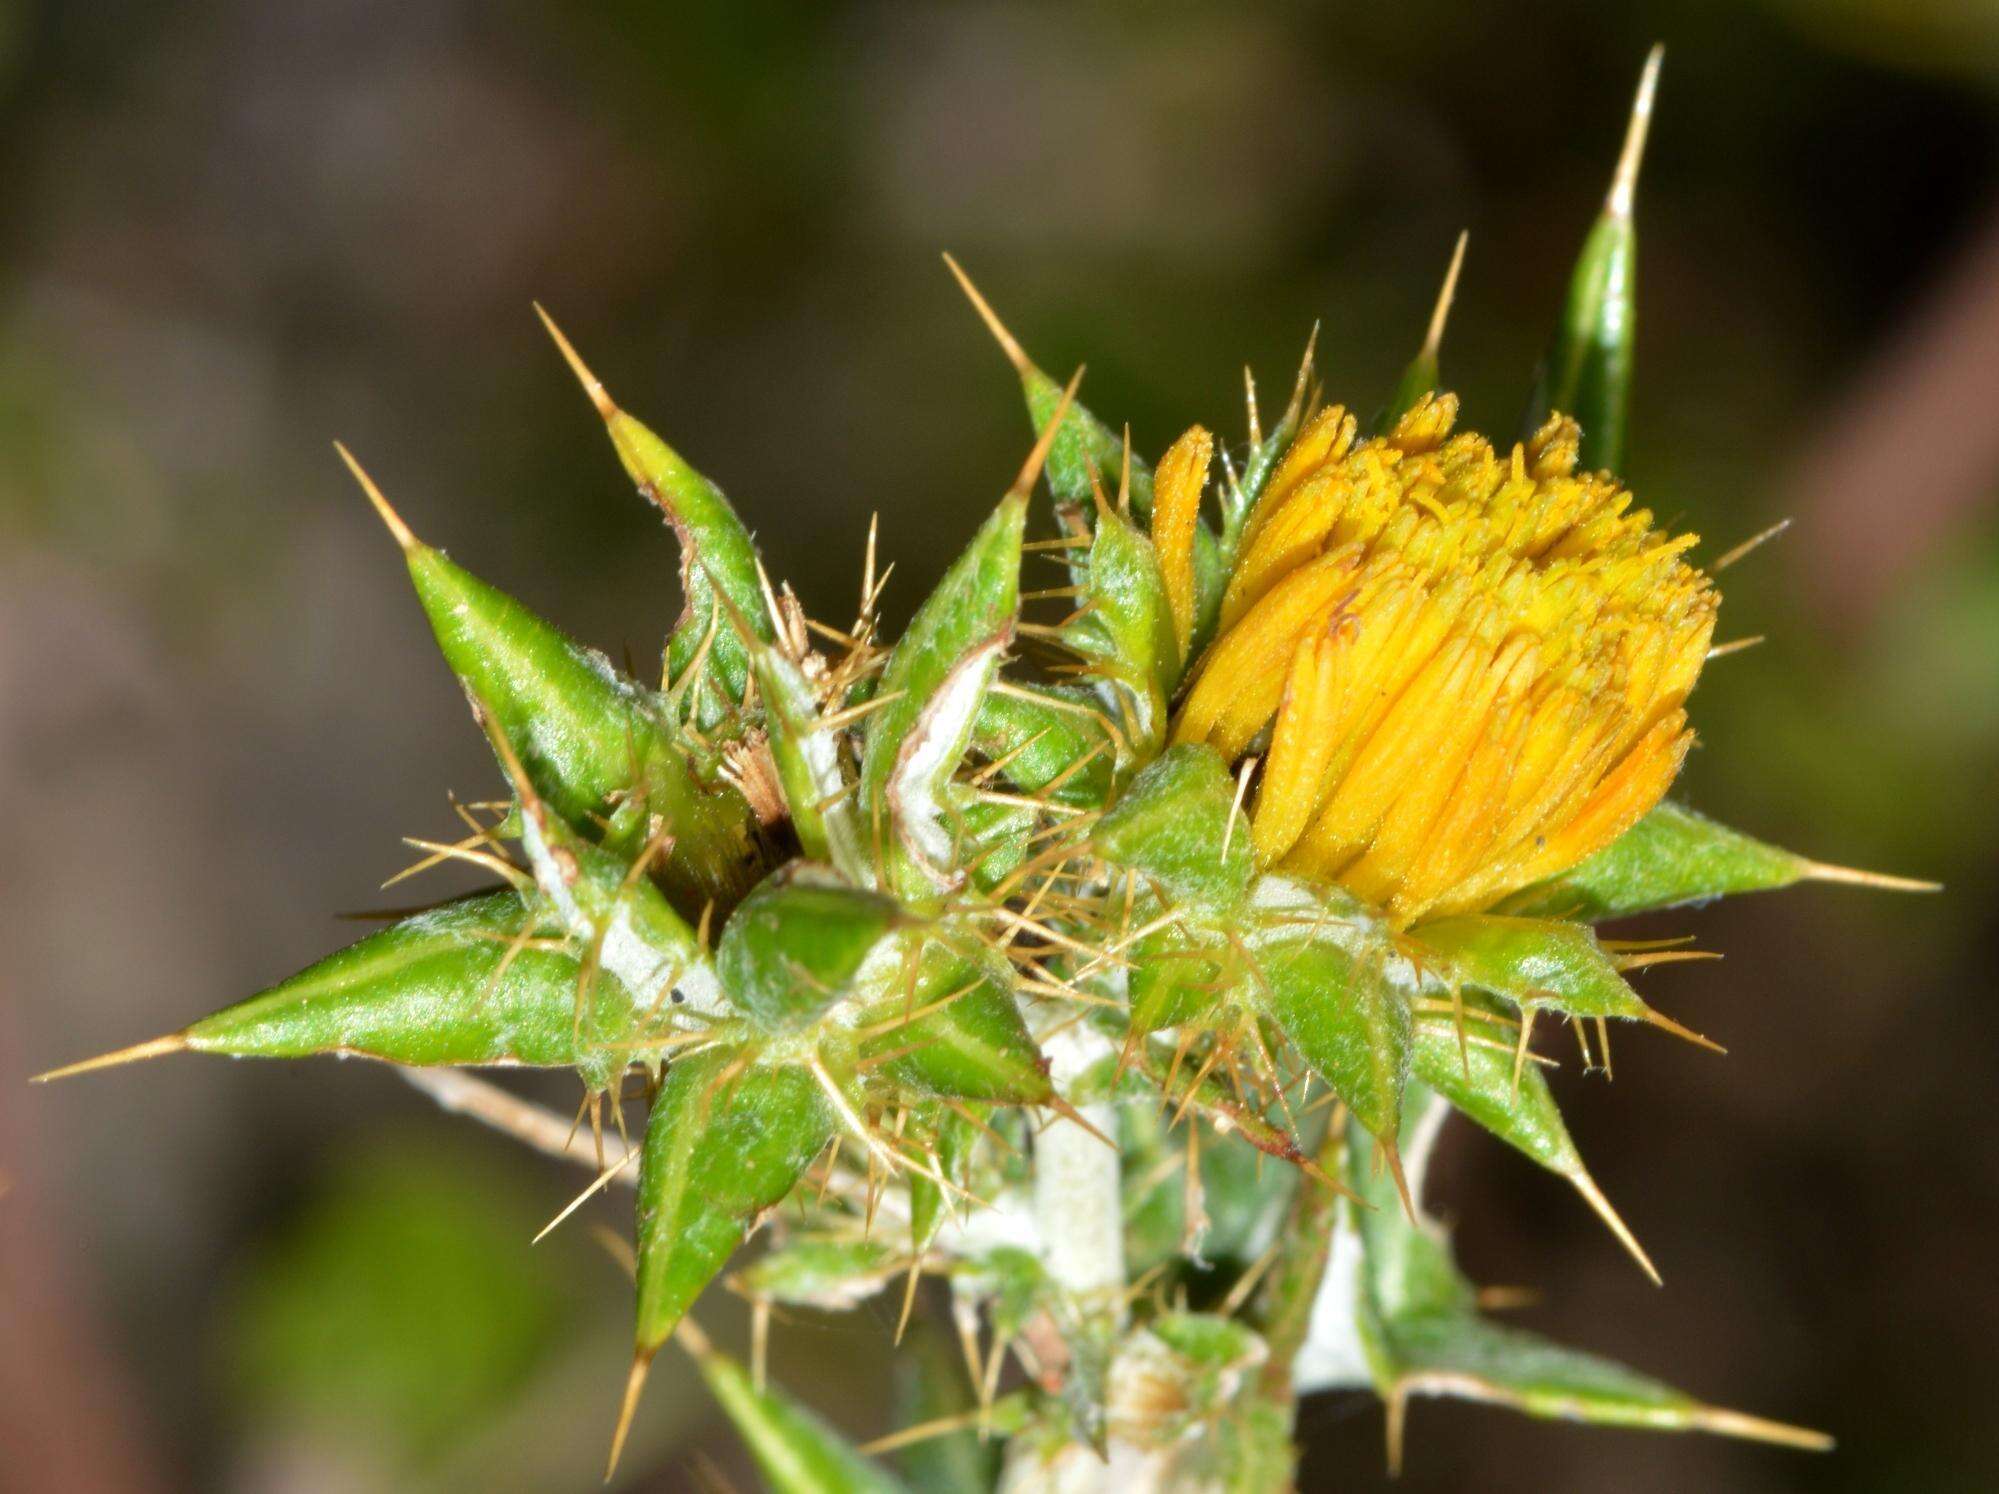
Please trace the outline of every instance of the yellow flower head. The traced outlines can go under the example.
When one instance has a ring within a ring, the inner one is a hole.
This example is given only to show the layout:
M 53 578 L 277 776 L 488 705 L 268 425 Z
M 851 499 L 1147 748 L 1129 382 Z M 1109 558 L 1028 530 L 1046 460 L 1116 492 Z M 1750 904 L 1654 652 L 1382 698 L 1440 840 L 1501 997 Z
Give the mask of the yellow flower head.
M 1176 741 L 1209 743 L 1234 760 L 1270 734 L 1251 827 L 1259 863 L 1337 880 L 1404 927 L 1422 918 L 1484 909 L 1516 889 L 1566 869 L 1616 839 L 1664 796 L 1692 740 L 1683 707 L 1708 651 L 1718 598 L 1706 577 L 1682 558 L 1697 536 L 1667 536 L 1608 474 L 1576 473 L 1578 427 L 1559 415 L 1506 456 L 1474 433 L 1451 434 L 1458 403 L 1449 395 L 1425 398 L 1384 437 L 1357 442 L 1354 418 L 1335 407 L 1310 420 L 1278 467 L 1246 530 L 1213 643 L 1198 662 L 1175 724 Z M 1154 520 L 1171 602 L 1185 637 L 1191 533 L 1184 519 L 1205 478 L 1206 433 L 1189 433 L 1161 465 Z

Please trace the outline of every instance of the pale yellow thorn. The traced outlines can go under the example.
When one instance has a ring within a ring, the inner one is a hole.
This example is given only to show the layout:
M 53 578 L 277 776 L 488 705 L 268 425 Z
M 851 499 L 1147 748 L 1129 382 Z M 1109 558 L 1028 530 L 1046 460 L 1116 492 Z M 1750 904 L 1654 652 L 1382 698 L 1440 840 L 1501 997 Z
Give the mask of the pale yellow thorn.
M 651 1353 L 639 1350 L 635 1354 L 622 1400 L 604 1477 L 604 1482 L 609 1483 L 617 1469 L 653 1357 Z
M 1225 832 L 1221 850 L 1221 857 L 1225 863 L 1230 851 L 1235 825 L 1245 798 L 1250 780 L 1258 760 L 1251 757 L 1244 759 L 1238 771 L 1235 791 L 1225 826 Z
M 608 422 L 620 413 L 619 408 L 611 398 L 602 383 L 583 361 L 573 346 L 543 306 L 538 301 L 533 303 L 535 311 L 601 417 Z
M 1385 1160 L 1400 1199 L 1407 1220 L 1413 1225 L 1418 1224 L 1418 1214 L 1399 1153 L 1399 1149 L 1393 1141 L 1377 1141 L 1378 1145 Z
M 51 1070 L 32 1077 L 29 1083 L 42 1084 L 96 1070 L 123 1065 L 188 1050 L 191 1045 L 182 1033 L 167 1035 Z
M 1925 893 L 1942 891 L 1943 884 L 1937 881 L 1898 876 L 1825 863 L 1813 862 L 1807 864 L 1802 876 L 1807 880 L 1888 890 Z
M 1315 321 L 1310 332 L 1290 398 L 1287 404 L 1284 422 L 1295 425 L 1301 419 L 1313 365 L 1321 323 Z
M 1720 1055 L 1726 1056 L 1727 1050 L 1724 1046 L 1665 1016 L 1655 1009 L 1647 1008 L 1645 1019 L 1648 1023 L 1670 1034 Z
M 1692 1425 L 1709 1432 L 1809 1451 L 1831 1451 L 1836 1445 L 1834 1437 L 1820 1431 L 1718 1407 L 1702 1407 L 1692 1416 Z
M 1766 635 L 1754 635 L 1711 646 L 1705 657 L 1705 661 L 1711 661 L 1746 651 L 1761 644 L 1766 641 Z
M 1385 1404 L 1385 1433 L 1387 1470 L 1391 1478 L 1399 1478 L 1403 1465 L 1408 1391 L 1400 1384 L 1391 1389 Z
M 1785 532 L 1794 521 L 1787 516 L 1738 544 L 1716 559 L 1708 568 L 1710 574 L 1716 574 L 1739 562 L 1761 546 Z
M 343 443 L 335 440 L 334 447 L 372 504 L 400 547 L 406 552 L 418 547 L 420 542 L 413 532 L 389 503 L 378 487 Z
M 1605 215 L 1627 219 L 1633 211 L 1636 187 L 1652 116 L 1659 74 L 1665 50 L 1663 44 L 1655 44 L 1646 60 L 1634 99 L 1626 135 L 1605 205 Z
M 1458 238 L 1429 323 L 1420 355 L 1435 359 L 1439 353 L 1448 317 L 1453 304 L 1469 238 L 1469 230 L 1462 230 Z
M 557 1214 L 531 1241 L 531 1245 L 538 1244 L 564 1222 L 585 1203 L 603 1189 L 638 1158 L 641 1152 L 632 1148 L 619 1160 L 601 1172 L 597 1178 Z
M 1006 328 L 988 303 L 953 256 L 947 252 L 942 257 L 944 262 L 1014 368 L 1023 375 L 1031 372 L 1034 366 L 1018 342 Z
M 1640 1267 L 1655 1286 L 1663 1286 L 1663 1281 L 1654 1264 L 1635 1236 L 1586 1170 L 1579 1168 L 1568 1179 Z
M 977 1426 L 983 1414 L 977 1410 L 957 1413 L 903 1428 L 858 1446 L 855 1450 L 863 1455 L 872 1457 L 933 1438 Z
M 898 1347 L 902 1341 L 910 1321 L 918 1287 L 923 1259 L 922 1254 L 917 1254 L 911 1260 L 901 1307 L 893 1341 Z

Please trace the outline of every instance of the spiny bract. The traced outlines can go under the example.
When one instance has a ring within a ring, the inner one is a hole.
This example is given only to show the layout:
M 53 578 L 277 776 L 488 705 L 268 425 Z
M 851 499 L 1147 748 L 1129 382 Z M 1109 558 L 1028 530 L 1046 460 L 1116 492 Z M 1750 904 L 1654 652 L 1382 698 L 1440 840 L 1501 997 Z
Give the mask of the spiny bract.
M 927 1416 L 883 1445 L 961 1438 L 958 1487 L 1268 1490 L 1289 1482 L 1296 1396 L 1321 1387 L 1370 1386 L 1387 1401 L 1393 1456 L 1410 1394 L 1468 1395 L 1540 1415 L 1821 1444 L 1816 1434 L 1710 1407 L 1618 1367 L 1491 1323 L 1416 1200 L 1427 1146 L 1451 1108 L 1574 1185 L 1649 1274 L 1653 1267 L 1588 1175 L 1556 1108 L 1530 1035 L 1542 1013 L 1573 1024 L 1586 1066 L 1610 1067 L 1609 1018 L 1690 1034 L 1639 998 L 1625 972 L 1691 952 L 1599 939 L 1594 921 L 1812 878 L 1870 880 L 1766 846 L 1663 800 L 1691 739 L 1684 706 L 1710 649 L 1718 594 L 1616 479 L 1631 323 L 1630 184 L 1650 97 L 1649 69 L 1616 187 L 1583 256 L 1526 441 L 1507 449 L 1453 429 L 1458 401 L 1435 391 L 1443 312 L 1372 435 L 1344 408 L 1317 409 L 1310 349 L 1285 412 L 1231 453 L 1195 426 L 1153 468 L 1033 364 L 964 281 L 1020 374 L 1039 440 L 1017 479 L 893 645 L 879 637 L 874 536 L 854 620 L 829 627 L 765 576 L 751 536 L 719 489 L 614 402 L 550 322 L 633 480 L 679 536 L 685 601 L 658 689 L 632 679 L 421 541 L 348 457 L 404 553 L 419 598 L 506 780 L 505 800 L 459 807 L 467 835 L 418 849 L 486 868 L 499 885 L 400 921 L 272 989 L 165 1038 L 64 1071 L 184 1049 L 244 1056 L 358 1053 L 421 1070 L 493 1064 L 575 1069 L 585 1086 L 604 1183 L 636 1177 L 637 1344 L 615 1443 L 623 1443 L 652 1357 L 676 1333 L 782 1489 L 885 1489 L 895 1480 L 763 1380 L 763 1325 L 774 1304 L 846 1309 L 901 1281 L 905 1325 L 923 1272 L 947 1279 L 967 1377 L 958 1405 L 931 1374 Z M 777 1242 L 734 1280 L 758 1307 L 753 1373 L 716 1350 L 685 1314 L 763 1223 Z M 417 1076 L 444 1099 L 558 1151 L 561 1122 L 477 1080 Z M 604 1096 L 620 1129 L 634 1093 L 649 1106 L 642 1144 L 628 1151 L 600 1133 Z M 1028 539 L 1031 495 L 1044 477 L 1055 503 L 1046 537 Z M 1021 621 L 1023 601 L 1059 601 L 1059 617 Z M 997 1394 L 1009 1349 L 1026 1378 Z

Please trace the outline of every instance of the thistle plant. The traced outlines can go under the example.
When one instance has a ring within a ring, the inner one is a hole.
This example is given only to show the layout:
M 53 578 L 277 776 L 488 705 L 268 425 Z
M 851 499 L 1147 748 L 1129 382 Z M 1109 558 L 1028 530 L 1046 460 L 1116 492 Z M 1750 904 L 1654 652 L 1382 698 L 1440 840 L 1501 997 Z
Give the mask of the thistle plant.
M 1266 429 L 1251 382 L 1245 440 L 1230 447 L 1195 425 L 1152 464 L 1031 360 L 951 263 L 1020 377 L 1036 438 L 1023 468 L 897 639 L 883 635 L 874 531 L 852 621 L 829 625 L 765 572 L 750 530 L 718 487 L 613 400 L 551 320 L 547 328 L 607 426 L 617 458 L 678 537 L 684 598 L 657 686 L 630 678 L 422 540 L 342 449 L 405 558 L 419 601 L 495 755 L 502 796 L 456 807 L 468 834 L 420 851 L 483 868 L 494 887 L 398 920 L 283 983 L 168 1036 L 57 1073 L 183 1050 L 241 1056 L 363 1055 L 401 1066 L 442 1101 L 599 1170 L 573 1210 L 612 1184 L 635 1184 L 636 1335 L 611 1464 L 670 1339 L 690 1353 L 778 1489 L 903 1488 L 881 1453 L 924 1489 L 1265 1491 L 1290 1484 L 1297 1399 L 1324 1388 L 1369 1388 L 1385 1402 L 1392 1464 L 1412 1396 L 1465 1396 L 1540 1416 L 1824 1446 L 1818 1433 L 1711 1406 L 1649 1378 L 1490 1320 L 1421 1201 L 1426 1157 L 1452 1111 L 1569 1183 L 1649 1277 L 1654 1266 L 1588 1173 L 1558 1111 L 1536 1040 L 1568 1024 L 1585 1068 L 1609 1072 L 1614 1022 L 1716 1046 L 1648 1004 L 1627 977 L 1695 950 L 1600 935 L 1599 922 L 1807 880 L 1917 886 L 1814 862 L 1725 827 L 1666 797 L 1693 738 L 1686 706 L 1715 643 L 1715 574 L 1620 484 L 1636 285 L 1633 198 L 1658 56 L 1648 66 L 1605 209 L 1587 240 L 1519 442 L 1462 432 L 1437 359 L 1457 258 L 1419 355 L 1377 417 L 1321 402 L 1309 343 L 1286 407 Z M 922 1414 L 869 1451 L 850 1446 L 768 1377 L 764 1331 L 774 1307 L 850 1308 L 882 1294 L 959 1345 L 963 1368 L 925 1369 Z M 574 1070 L 585 1094 L 577 1126 L 457 1069 L 491 1065 Z M 731 1265 L 755 1327 L 748 1366 L 715 1347 L 689 1313 Z

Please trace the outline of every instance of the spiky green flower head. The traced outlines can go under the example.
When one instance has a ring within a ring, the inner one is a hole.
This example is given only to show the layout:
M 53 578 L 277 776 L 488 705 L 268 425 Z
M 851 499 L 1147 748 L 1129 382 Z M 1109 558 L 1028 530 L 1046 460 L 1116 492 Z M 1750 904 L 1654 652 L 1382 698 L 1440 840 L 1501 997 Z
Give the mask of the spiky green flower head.
M 678 1335 L 781 1489 L 888 1488 L 894 1481 L 763 1381 L 762 1327 L 774 1305 L 849 1308 L 901 1278 L 906 1323 L 924 1273 L 947 1277 L 976 1408 L 931 1416 L 923 1432 L 1006 1435 L 1006 1489 L 1059 1487 L 1109 1454 L 1162 1487 L 1261 1491 L 1286 1481 L 1295 1397 L 1320 1386 L 1371 1385 L 1389 1404 L 1394 1445 L 1410 1394 L 1468 1394 L 1543 1415 L 1815 1441 L 1489 1323 L 1417 1201 L 1427 1143 L 1452 1109 L 1573 1184 L 1654 1279 L 1652 1265 L 1586 1172 L 1532 1041 L 1542 1015 L 1574 1025 L 1586 1066 L 1609 1067 L 1609 1022 L 1628 1019 L 1694 1038 L 1633 991 L 1627 973 L 1690 951 L 1599 938 L 1597 921 L 1806 879 L 1869 880 L 1750 840 L 1665 799 L 1691 738 L 1688 700 L 1713 649 L 1717 588 L 1617 479 L 1632 316 L 1631 179 L 1650 97 L 1650 70 L 1608 209 L 1587 244 L 1526 441 L 1508 446 L 1456 429 L 1457 400 L 1436 390 L 1447 287 L 1424 347 L 1374 428 L 1317 401 L 1309 346 L 1286 410 L 1266 432 L 1251 388 L 1246 442 L 1231 449 L 1196 425 L 1152 466 L 1032 362 L 954 265 L 1021 377 L 1036 440 L 1025 464 L 897 639 L 882 638 L 874 532 L 852 621 L 823 623 L 765 574 L 750 532 L 719 488 L 618 405 L 549 320 L 630 477 L 678 537 L 684 598 L 658 682 L 635 680 L 421 541 L 355 461 L 346 459 L 404 554 L 420 603 L 493 751 L 505 797 L 460 808 L 465 836 L 415 847 L 489 871 L 494 888 L 400 920 L 276 987 L 169 1036 L 74 1069 L 186 1049 L 242 1056 L 369 1055 L 417 1071 L 508 1065 L 573 1069 L 592 1115 L 598 1182 L 635 1184 L 636 1340 L 612 1463 L 656 1353 Z M 746 1376 L 686 1316 L 749 1235 L 775 1220 L 776 1247 L 735 1279 L 757 1307 L 754 1367 Z M 479 1080 L 423 1083 L 531 1143 L 568 1153 L 562 1122 Z M 604 1099 L 622 1136 L 628 1099 L 647 1105 L 637 1146 L 602 1136 Z M 1029 1384 L 996 1396 L 1009 1352 Z

